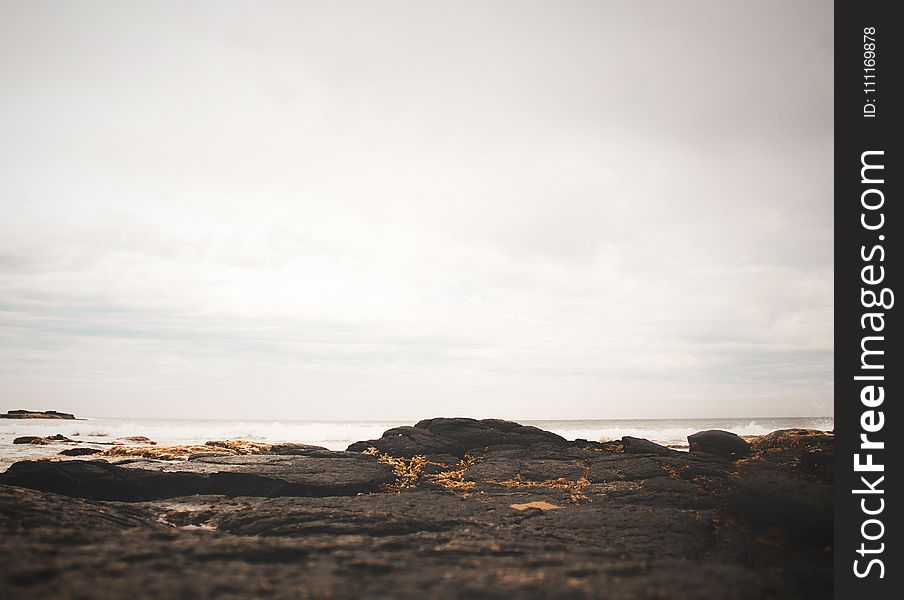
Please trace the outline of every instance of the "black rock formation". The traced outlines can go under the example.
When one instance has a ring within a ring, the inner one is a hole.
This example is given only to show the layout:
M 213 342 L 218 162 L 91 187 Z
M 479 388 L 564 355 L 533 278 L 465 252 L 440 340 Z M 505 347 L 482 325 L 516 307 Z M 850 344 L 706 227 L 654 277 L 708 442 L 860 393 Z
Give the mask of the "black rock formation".
M 469 418 L 434 418 L 420 421 L 412 427 L 405 426 L 387 430 L 380 439 L 357 442 L 348 447 L 348 451 L 361 452 L 372 447 L 384 453 L 400 457 L 410 457 L 418 454 L 428 456 L 446 455 L 460 458 L 469 453 L 492 447 L 510 446 L 515 447 L 526 447 L 538 444 L 544 444 L 561 447 L 568 444 L 567 440 L 556 434 L 531 426 L 525 426 L 514 422 L 495 419 L 478 420 Z
M 764 598 L 822 599 L 832 596 L 832 478 L 824 460 L 832 453 L 833 435 L 816 432 L 784 433 L 753 440 L 748 458 L 702 451 L 680 453 L 634 437 L 606 443 L 564 440 L 555 434 L 500 421 L 437 419 L 387 432 L 381 439 L 353 444 L 351 448 L 377 448 L 380 456 L 287 444 L 256 448 L 257 453 L 169 460 L 148 459 L 22 461 L 0 476 L 0 598 L 172 597 L 371 598 L 661 598 L 758 600 Z M 253 451 L 254 447 L 235 445 L 231 451 Z M 228 442 L 208 447 L 228 452 Z
M 0 418 L 15 419 L 59 419 L 74 420 L 75 418 L 74 414 L 60 412 L 51 410 L 49 411 L 37 411 L 23 410 L 11 410 L 4 414 L 0 414 Z
M 751 450 L 750 445 L 739 436 L 733 433 L 721 430 L 708 430 L 706 431 L 698 432 L 688 436 L 689 448 L 690 453 L 701 452 L 736 459 L 748 456 Z

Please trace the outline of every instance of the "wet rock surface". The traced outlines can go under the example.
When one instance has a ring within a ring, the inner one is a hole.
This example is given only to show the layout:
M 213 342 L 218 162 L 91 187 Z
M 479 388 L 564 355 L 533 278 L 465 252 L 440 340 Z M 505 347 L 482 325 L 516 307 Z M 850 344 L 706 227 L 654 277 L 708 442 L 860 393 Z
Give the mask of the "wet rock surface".
M 361 598 L 831 598 L 832 483 L 830 470 L 812 467 L 808 456 L 831 454 L 832 436 L 810 434 L 805 443 L 791 444 L 786 435 L 751 443 L 752 454 L 740 459 L 702 452 L 680 453 L 634 437 L 616 443 L 570 442 L 501 422 L 442 419 L 428 421 L 414 433 L 361 442 L 362 452 L 336 452 L 300 445 L 271 446 L 257 453 L 192 457 L 167 461 L 137 456 L 99 460 L 25 461 L 0 476 L 0 596 L 14 598 L 186 597 Z M 358 494 L 353 486 L 372 486 Z M 418 452 L 418 438 L 427 442 Z
M 74 448 L 70 448 L 62 451 L 58 454 L 65 456 L 84 456 L 98 454 L 102 453 L 102 450 L 96 448 L 84 447 L 78 447 Z

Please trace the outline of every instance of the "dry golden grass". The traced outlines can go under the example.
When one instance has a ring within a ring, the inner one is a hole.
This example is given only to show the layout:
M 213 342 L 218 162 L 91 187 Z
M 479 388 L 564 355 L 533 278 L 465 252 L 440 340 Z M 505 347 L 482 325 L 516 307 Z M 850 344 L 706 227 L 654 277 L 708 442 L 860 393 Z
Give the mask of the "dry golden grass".
M 206 442 L 205 446 L 225 449 L 233 453 L 242 455 L 245 454 L 261 454 L 270 452 L 273 448 L 273 444 L 240 440 L 214 440 Z
M 564 478 L 559 478 L 538 482 L 521 480 L 519 476 L 512 480 L 504 481 L 491 481 L 490 483 L 512 487 L 523 488 L 554 488 L 569 491 L 571 502 L 580 502 L 588 499 L 583 490 L 587 486 L 591 484 L 588 478 L 588 470 L 585 470 L 584 476 L 574 481 Z
M 447 465 L 430 461 L 419 455 L 409 458 L 394 457 L 381 452 L 372 446 L 362 453 L 374 456 L 381 462 L 391 466 L 396 477 L 396 483 L 384 486 L 387 491 L 400 492 L 405 489 L 416 487 L 421 480 L 438 485 L 449 491 L 464 492 L 474 487 L 477 482 L 464 480 L 465 472 L 478 461 L 477 457 L 467 455 L 455 465 L 439 473 L 424 475 L 423 470 L 428 465 L 446 467 Z M 589 499 L 582 490 L 591 483 L 587 476 L 590 469 L 586 469 L 582 477 L 576 481 L 560 478 L 540 482 L 522 481 L 520 476 L 508 481 L 491 481 L 487 483 L 512 487 L 547 488 L 567 489 L 573 502 L 578 502 Z
M 205 452 L 211 452 L 211 448 L 201 445 L 186 445 L 184 446 L 115 446 L 103 452 L 103 456 L 118 457 L 137 457 L 164 460 L 186 460 L 190 455 Z
M 419 455 L 409 458 L 394 457 L 385 453 L 381 453 L 376 448 L 371 447 L 362 452 L 365 454 L 375 456 L 380 462 L 391 466 L 396 479 L 395 484 L 385 484 L 384 487 L 387 491 L 400 492 L 405 489 L 415 487 L 421 475 L 422 469 L 430 462 L 424 457 Z
M 604 496 L 607 496 L 611 493 L 619 492 L 620 493 L 636 491 L 643 488 L 646 483 L 642 480 L 631 481 L 619 480 L 594 485 L 594 493 Z
M 467 490 L 475 486 L 477 482 L 464 480 L 464 475 L 468 468 L 477 463 L 477 458 L 470 455 L 465 455 L 465 457 L 449 470 L 436 474 L 427 476 L 428 480 L 448 490 L 455 491 L 460 491 Z
M 104 456 L 120 457 L 138 457 L 162 460 L 186 460 L 193 455 L 226 456 L 267 453 L 272 449 L 272 445 L 263 443 L 240 440 L 216 440 L 207 442 L 203 445 L 148 446 L 115 446 L 110 448 L 103 453 Z
M 374 456 L 381 462 L 391 466 L 396 477 L 396 483 L 383 486 L 387 491 L 400 492 L 405 489 L 416 487 L 421 480 L 437 484 L 450 491 L 459 491 L 468 489 L 474 486 L 474 482 L 464 481 L 463 476 L 465 471 L 477 461 L 474 457 L 467 456 L 450 469 L 439 473 L 431 474 L 423 474 L 424 468 L 429 465 L 444 467 L 448 465 L 427 460 L 424 456 L 418 455 L 408 458 L 395 457 L 381 452 L 372 446 L 362 453 Z

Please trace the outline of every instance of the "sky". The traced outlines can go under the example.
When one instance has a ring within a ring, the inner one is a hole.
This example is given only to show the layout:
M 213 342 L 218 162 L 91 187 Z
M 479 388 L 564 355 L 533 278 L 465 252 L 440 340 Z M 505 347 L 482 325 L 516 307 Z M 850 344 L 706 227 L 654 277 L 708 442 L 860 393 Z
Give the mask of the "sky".
M 827 1 L 396 1 L 368 2 L 1 0 L 0 5 L 0 408 L 57 409 L 89 416 L 320 419 L 408 419 L 461 416 L 533 419 L 824 416 L 833 414 L 833 5 Z

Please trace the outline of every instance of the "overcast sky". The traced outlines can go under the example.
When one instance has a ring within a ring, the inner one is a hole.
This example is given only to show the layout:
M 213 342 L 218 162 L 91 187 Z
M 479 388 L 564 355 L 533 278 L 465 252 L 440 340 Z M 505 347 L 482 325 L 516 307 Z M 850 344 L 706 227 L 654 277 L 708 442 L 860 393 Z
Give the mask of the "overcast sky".
M 515 418 L 783 416 L 831 415 L 833 394 L 832 2 L 825 1 L 426 1 L 382 2 L 72 1 L 1 0 L 0 25 L 0 407 L 65 410 L 91 416 L 155 416 L 408 419 L 444 415 Z

